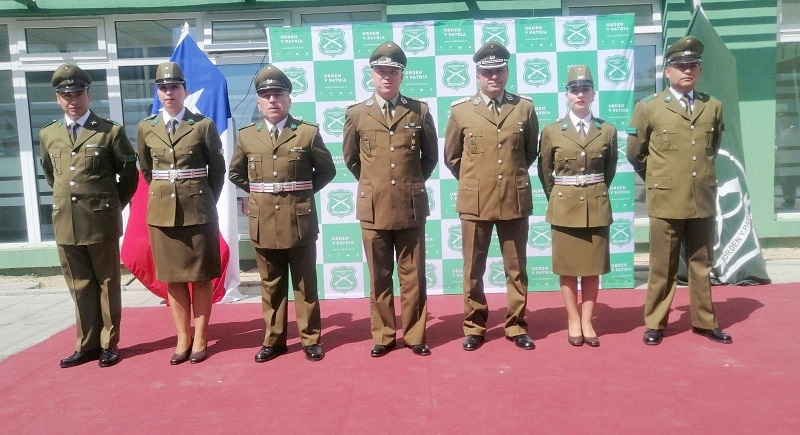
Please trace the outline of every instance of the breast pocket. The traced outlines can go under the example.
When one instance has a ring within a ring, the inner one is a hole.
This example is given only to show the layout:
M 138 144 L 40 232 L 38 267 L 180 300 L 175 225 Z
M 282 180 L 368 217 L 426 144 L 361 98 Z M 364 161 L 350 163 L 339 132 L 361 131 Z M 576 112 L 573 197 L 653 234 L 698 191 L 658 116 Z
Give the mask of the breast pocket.
M 247 154 L 248 174 L 249 180 L 254 181 L 259 181 L 263 179 L 262 176 L 263 171 L 262 167 L 262 163 L 263 157 L 261 154 Z
M 419 136 L 418 129 L 414 128 L 406 128 L 405 132 L 404 149 L 404 153 L 407 155 L 419 155 Z
M 377 132 L 373 131 L 367 131 L 361 133 L 360 138 L 360 149 L 362 153 L 368 156 L 374 156 L 377 150 Z
M 62 173 L 62 168 L 61 170 L 62 162 L 62 149 L 57 149 L 49 154 L 54 174 L 59 175 Z
M 677 150 L 676 133 L 667 131 L 665 129 L 655 133 L 654 134 L 653 146 L 659 151 L 665 152 Z
M 577 164 L 578 153 L 573 151 L 569 151 L 557 150 L 555 153 L 555 170 L 556 174 L 562 174 L 564 172 L 569 172 Z
M 157 168 L 159 165 L 159 161 L 164 159 L 164 157 L 166 154 L 166 150 L 162 148 L 151 148 L 150 151 L 151 158 L 152 160 L 152 164 L 153 168 Z
M 111 167 L 107 161 L 108 157 L 108 151 L 106 147 L 87 145 L 84 150 L 85 171 L 89 174 L 98 174 L 105 168 Z
M 481 128 L 466 128 L 465 132 L 463 148 L 469 154 L 474 154 L 483 153 L 484 151 L 483 137 Z

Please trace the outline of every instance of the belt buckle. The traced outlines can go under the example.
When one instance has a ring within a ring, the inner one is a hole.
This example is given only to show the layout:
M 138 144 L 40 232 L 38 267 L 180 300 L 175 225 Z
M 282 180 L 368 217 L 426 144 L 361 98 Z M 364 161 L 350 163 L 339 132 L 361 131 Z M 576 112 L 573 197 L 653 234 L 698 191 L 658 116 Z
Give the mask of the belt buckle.
M 179 171 L 177 170 L 168 170 L 168 174 L 169 180 L 173 181 L 178 179 Z
M 274 192 L 278 193 L 283 191 L 284 190 L 284 186 L 283 183 L 279 182 L 275 182 L 277 183 L 273 183 L 273 192 Z
M 578 175 L 577 178 L 577 185 L 580 186 L 585 186 L 587 182 L 587 176 L 585 175 Z

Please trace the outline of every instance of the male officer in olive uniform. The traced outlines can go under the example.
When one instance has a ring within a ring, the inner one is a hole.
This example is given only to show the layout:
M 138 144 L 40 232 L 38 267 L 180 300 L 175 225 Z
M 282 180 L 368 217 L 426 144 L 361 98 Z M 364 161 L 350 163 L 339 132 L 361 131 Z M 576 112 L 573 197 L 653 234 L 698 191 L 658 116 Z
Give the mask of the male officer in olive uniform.
M 290 270 L 294 289 L 297 324 L 306 359 L 317 362 L 325 356 L 320 344 L 321 324 L 317 284 L 316 261 L 316 242 L 319 231 L 314 195 L 333 179 L 336 172 L 331 154 L 324 144 L 317 125 L 295 119 L 290 114 L 292 83 L 281 70 L 270 65 L 258 72 L 255 81 L 258 108 L 265 120 L 241 127 L 229 169 L 229 180 L 249 193 L 248 214 L 251 241 L 255 249 L 258 268 L 262 279 L 262 306 L 267 328 L 264 344 L 255 357 L 255 362 L 266 362 L 286 352 L 288 285 Z
M 41 163 L 46 180 L 53 190 L 53 225 L 62 271 L 75 304 L 77 339 L 75 353 L 59 362 L 63 369 L 98 359 L 100 367 L 112 366 L 119 361 L 118 349 L 121 308 L 120 261 L 119 238 L 122 234 L 122 210 L 131 200 L 137 187 L 138 179 L 135 153 L 122 126 L 112 121 L 100 118 L 89 109 L 91 77 L 77 66 L 65 63 L 54 72 L 51 83 L 56 92 L 56 98 L 64 113 L 64 117 L 45 126 L 40 132 Z
M 534 342 L 527 334 L 527 324 L 525 319 L 528 278 L 526 267 L 526 247 L 529 225 L 528 217 L 532 214 L 532 192 L 528 169 L 536 159 L 538 142 L 538 121 L 531 99 L 507 92 L 509 50 L 497 42 L 488 42 L 477 51 L 472 59 L 476 62 L 479 91 L 473 96 L 453 102 L 446 132 L 444 155 L 446 165 L 458 181 L 457 209 L 461 220 L 464 263 L 464 290 L 465 316 L 463 327 L 466 337 L 463 343 L 464 350 L 475 351 L 483 344 L 488 313 L 483 281 L 492 228 L 496 227 L 501 246 L 508 294 L 508 304 L 504 327 L 506 337 L 519 348 L 529 350 L 534 348 Z
M 675 291 L 681 244 L 685 250 L 689 271 L 690 307 L 693 332 L 720 343 L 732 343 L 731 337 L 719 328 L 713 309 L 709 276 L 713 259 L 716 205 L 716 187 L 715 161 L 723 128 L 721 102 L 694 89 L 701 72 L 702 43 L 692 35 L 681 39 L 666 50 L 664 57 L 666 64 L 663 75 L 669 80 L 669 88 L 658 94 L 646 98 L 636 105 L 627 133 L 627 158 L 646 184 L 646 200 L 650 224 L 650 268 L 644 314 L 646 329 L 643 339 L 647 345 L 657 345 L 661 342 Z
M 378 47 L 369 58 L 376 92 L 369 98 L 347 108 L 343 139 L 343 155 L 346 166 L 359 181 L 357 196 L 357 218 L 361 221 L 362 237 L 370 274 L 371 330 L 374 344 L 370 354 L 374 357 L 384 356 L 395 347 L 395 314 L 393 304 L 393 268 L 396 257 L 401 293 L 401 314 L 404 342 L 416 355 L 425 356 L 431 354 L 426 342 L 425 326 L 427 313 L 424 228 L 429 211 L 425 181 L 431 176 L 438 159 L 437 134 L 428 104 L 399 94 L 407 59 L 401 48 L 392 42 L 386 42 Z

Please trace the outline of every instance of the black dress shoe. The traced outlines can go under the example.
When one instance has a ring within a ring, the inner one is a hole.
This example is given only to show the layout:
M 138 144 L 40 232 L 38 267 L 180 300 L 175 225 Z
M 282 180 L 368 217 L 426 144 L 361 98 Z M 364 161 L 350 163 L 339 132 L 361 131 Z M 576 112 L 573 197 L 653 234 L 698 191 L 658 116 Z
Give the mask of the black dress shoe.
M 591 347 L 599 347 L 600 343 L 598 337 L 594 336 L 596 337 L 584 337 L 584 340 L 587 345 Z
M 286 345 L 280 346 L 262 346 L 259 352 L 255 356 L 255 362 L 260 363 L 266 362 L 272 360 L 278 356 L 286 353 L 288 349 Z
M 484 336 L 478 335 L 467 335 L 463 341 L 462 346 L 465 351 L 474 351 L 480 348 L 485 340 Z
M 692 331 L 697 334 L 704 336 L 709 339 L 716 342 L 726 344 L 731 344 L 732 340 L 731 336 L 724 332 L 721 328 L 707 329 L 692 327 Z
M 535 349 L 535 345 L 533 340 L 526 334 L 522 334 L 512 337 L 505 337 L 509 340 L 514 342 L 515 346 L 524 350 L 531 350 Z
M 102 349 L 101 354 L 99 358 L 99 367 L 110 367 L 116 364 L 119 360 L 119 353 L 117 349 L 110 348 L 112 349 Z
M 203 350 L 191 353 L 189 358 L 189 362 L 192 364 L 196 364 L 202 362 L 206 359 L 207 359 L 208 355 L 207 349 L 203 349 Z
M 427 356 L 431 354 L 431 352 L 427 344 L 423 343 L 424 344 L 411 345 L 407 345 L 407 347 L 410 347 L 415 355 L 423 356 Z
M 183 352 L 179 353 L 174 353 L 171 358 L 170 360 L 170 364 L 172 365 L 176 365 L 180 364 L 189 360 L 190 355 L 191 351 L 191 346 L 190 348 Z
M 392 343 L 389 345 L 384 345 L 376 344 L 372 347 L 371 352 L 371 356 L 376 358 L 384 356 L 394 349 L 397 343 Z
M 92 351 L 80 352 L 75 352 L 70 356 L 65 358 L 60 361 L 60 368 L 68 368 L 80 365 L 94 360 L 98 360 L 101 355 L 101 349 L 90 350 Z
M 310 361 L 321 361 L 324 357 L 324 351 L 320 344 L 314 344 L 313 345 L 305 346 L 303 348 L 305 354 L 305 358 Z
M 643 336 L 643 340 L 646 345 L 657 345 L 661 343 L 663 336 L 662 330 L 657 329 L 653 329 L 647 328 Z

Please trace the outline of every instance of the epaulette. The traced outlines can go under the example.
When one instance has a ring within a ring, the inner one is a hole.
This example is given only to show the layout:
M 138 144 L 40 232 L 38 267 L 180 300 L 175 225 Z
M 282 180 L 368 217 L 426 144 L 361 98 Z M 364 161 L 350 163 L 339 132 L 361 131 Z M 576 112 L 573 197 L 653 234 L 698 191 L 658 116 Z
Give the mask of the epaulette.
M 318 127 L 320 125 L 318 124 L 305 119 L 300 122 L 314 127 Z
M 344 107 L 346 108 L 344 109 L 349 109 L 349 108 L 362 103 L 370 99 L 368 98 L 369 99 L 360 100 L 350 103 Z
M 144 119 L 140 121 L 140 123 L 146 121 L 148 121 L 154 119 L 159 115 L 157 114 L 153 114 Z
M 106 118 L 102 118 L 106 121 L 112 124 L 117 126 L 121 126 L 121 124 L 116 121 Z
M 595 117 L 596 118 L 593 118 L 595 123 L 598 124 L 602 124 L 608 122 L 603 119 Z
M 244 129 L 252 126 L 256 124 L 257 123 L 253 122 L 239 128 L 238 130 L 240 131 Z
M 42 127 L 46 127 L 55 123 L 58 122 L 58 119 L 54 119 L 56 120 L 53 120 Z
M 454 101 L 451 103 L 451 107 L 453 107 L 459 104 L 465 103 L 466 102 L 471 101 L 472 97 L 465 97 Z
M 648 96 L 639 101 L 641 102 L 639 103 L 645 103 L 650 101 L 659 95 L 656 93 L 653 94 Z
M 697 98 L 704 100 L 717 99 L 708 93 L 694 91 L 697 95 L 696 99 Z
M 526 95 L 518 94 L 514 94 L 521 98 L 532 102 L 533 101 L 531 97 Z

